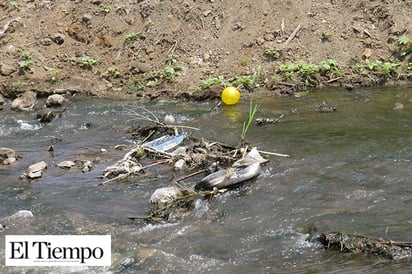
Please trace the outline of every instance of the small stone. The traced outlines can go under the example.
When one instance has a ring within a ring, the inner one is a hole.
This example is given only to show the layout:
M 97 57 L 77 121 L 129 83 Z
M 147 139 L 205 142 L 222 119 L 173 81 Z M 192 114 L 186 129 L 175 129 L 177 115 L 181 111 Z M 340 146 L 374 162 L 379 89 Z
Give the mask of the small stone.
M 65 35 L 60 33 L 56 33 L 54 34 L 53 34 L 51 39 L 57 44 L 60 45 L 64 43 L 65 39 Z
M 47 107 L 57 107 L 61 106 L 68 101 L 65 97 L 59 94 L 54 94 L 52 95 L 51 95 L 47 98 L 46 103 L 45 103 Z
M 14 150 L 9 148 L 4 147 L 0 147 L 0 164 L 6 165 L 11 163 L 6 161 L 11 161 L 8 159 L 16 159 L 16 154 Z
M 75 162 L 71 161 L 63 161 L 59 163 L 58 162 L 57 166 L 64 169 L 69 169 L 73 167 L 74 165 L 75 167 Z
M 43 161 L 36 163 L 29 166 L 28 170 L 28 174 L 27 175 L 29 179 L 31 179 L 40 178 L 42 175 L 43 169 L 44 171 L 47 167 L 47 163 Z
M 51 38 L 47 37 L 46 37 L 42 39 L 40 43 L 42 44 L 40 45 L 46 46 L 50 46 L 53 42 Z
M 177 161 L 176 162 L 174 166 L 176 170 L 182 170 L 184 168 L 185 164 L 185 160 L 184 159 L 180 159 Z
M 259 46 L 264 44 L 265 40 L 264 38 L 257 38 L 256 42 L 257 46 L 258 44 Z
M 82 22 L 86 23 L 86 24 L 90 23 L 90 22 L 92 19 L 92 15 L 85 13 L 87 14 L 83 14 L 82 18 Z
M 141 72 L 143 73 L 150 72 L 152 68 L 151 67 L 151 66 L 146 63 L 140 62 L 138 62 L 137 65 L 137 69 Z
M 370 57 L 372 54 L 372 52 L 370 48 L 366 48 L 363 53 L 363 56 L 366 58 L 370 58 Z
M 397 101 L 394 105 L 393 110 L 399 110 L 404 108 L 404 105 L 402 103 L 398 102 Z

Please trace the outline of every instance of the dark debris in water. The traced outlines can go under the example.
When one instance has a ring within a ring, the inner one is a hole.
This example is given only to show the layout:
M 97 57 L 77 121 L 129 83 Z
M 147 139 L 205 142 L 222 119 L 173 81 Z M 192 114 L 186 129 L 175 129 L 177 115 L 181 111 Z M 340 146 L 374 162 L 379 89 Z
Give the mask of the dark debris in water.
M 348 253 L 362 254 L 370 256 L 376 256 L 395 261 L 403 260 L 412 258 L 412 242 L 398 242 L 376 238 L 356 233 L 350 234 L 346 234 L 339 232 L 334 232 L 332 233 L 321 233 L 318 238 L 319 242 L 323 245 L 326 250 L 330 250 Z

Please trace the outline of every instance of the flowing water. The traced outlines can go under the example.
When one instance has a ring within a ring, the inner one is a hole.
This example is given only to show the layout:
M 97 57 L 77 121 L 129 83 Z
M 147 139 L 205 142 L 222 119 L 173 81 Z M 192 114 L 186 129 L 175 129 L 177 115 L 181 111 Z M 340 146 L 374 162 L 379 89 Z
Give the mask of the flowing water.
M 162 168 L 153 168 L 143 177 L 130 182 L 114 182 L 98 186 L 103 181 L 99 177 L 104 168 L 120 159 L 126 152 L 113 149 L 117 145 L 123 144 L 129 147 L 136 142 L 126 130 L 142 123 L 130 110 L 143 113 L 141 107 L 149 109 L 159 117 L 172 113 L 180 124 L 200 128 L 192 134 L 237 145 L 243 122 L 248 117 L 249 103 L 246 99 L 234 106 L 221 107 L 211 111 L 216 103 L 142 103 L 96 99 L 74 99 L 61 116 L 48 124 L 40 124 L 33 113 L 17 113 L 4 108 L 0 113 L 0 146 L 13 148 L 23 158 L 16 163 L 0 169 L 0 223 L 8 227 L 0 234 L 0 273 L 30 272 L 39 273 L 50 271 L 54 273 L 78 272 L 165 273 L 360 273 L 410 273 L 410 261 L 390 262 L 381 259 L 343 254 L 323 250 L 318 244 L 306 242 L 307 235 L 298 232 L 300 227 L 315 221 L 326 223 L 331 231 L 354 232 L 401 241 L 412 241 L 412 219 L 410 211 L 412 204 L 411 178 L 412 172 L 412 88 L 393 88 L 392 89 L 334 90 L 313 91 L 301 98 L 254 98 L 254 103 L 260 103 L 257 116 L 276 118 L 283 113 L 284 117 L 279 123 L 260 126 L 252 125 L 245 139 L 261 150 L 289 154 L 289 158 L 265 155 L 270 161 L 255 180 L 237 189 L 215 197 L 209 201 L 198 201 L 195 208 L 177 222 L 152 225 L 139 220 L 131 221 L 128 216 L 144 216 L 149 208 L 148 199 L 156 188 L 172 185 L 173 170 Z M 112 266 L 108 268 L 13 268 L 4 266 L 4 234 L 112 234 Z M 41 160 L 46 161 L 49 166 L 42 178 L 30 182 L 26 179 L 19 179 L 29 165 Z M 82 172 L 77 166 L 67 171 L 54 165 L 65 160 L 87 160 L 94 160 L 96 166 L 89 172 Z M 320 113 L 313 108 L 325 99 L 336 106 L 337 111 L 332 113 Z M 12 220 L 6 218 L 19 210 L 32 210 L 34 219 Z M 183 181 L 186 186 L 193 187 L 198 177 Z M 394 110 L 395 103 L 403 103 L 403 109 Z M 53 153 L 46 151 L 51 144 L 55 148 Z

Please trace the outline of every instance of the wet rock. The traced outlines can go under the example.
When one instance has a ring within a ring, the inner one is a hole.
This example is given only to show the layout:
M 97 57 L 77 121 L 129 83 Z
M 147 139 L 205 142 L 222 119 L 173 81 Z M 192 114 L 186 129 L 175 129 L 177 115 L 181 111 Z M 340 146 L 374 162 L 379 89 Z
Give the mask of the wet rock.
M 176 162 L 174 166 L 176 170 L 181 170 L 184 168 L 186 161 L 184 159 L 180 159 L 177 161 Z
M 133 257 L 127 257 L 120 261 L 121 268 L 122 267 L 124 269 L 130 268 L 132 266 L 136 263 L 136 259 Z
M 35 92 L 31 91 L 27 91 L 19 95 L 19 97 L 18 97 L 12 101 L 11 108 L 17 110 L 27 111 L 33 109 L 33 108 L 37 102 L 37 96 Z
M 323 102 L 314 106 L 315 110 L 319 111 L 320 112 L 334 112 L 336 111 L 336 107 L 331 103 L 326 101 L 323 101 Z
M 54 94 L 52 95 L 51 95 L 47 98 L 46 103 L 45 103 L 47 107 L 57 107 L 61 106 L 69 101 L 63 96 L 59 94 Z
M 78 160 L 80 161 L 76 161 L 76 162 L 79 166 L 83 173 L 91 171 L 94 167 L 94 165 L 92 161 L 88 160 Z
M 22 219 L 26 218 L 30 218 L 34 217 L 33 213 L 29 210 L 19 210 L 19 211 L 12 215 L 11 217 L 14 218 L 18 218 Z
M 151 196 L 149 201 L 153 204 L 163 204 L 170 203 L 174 201 L 178 198 L 184 196 L 184 190 L 176 186 L 171 186 L 173 187 L 166 187 L 157 189 Z
M 38 114 L 37 112 L 37 117 L 41 123 L 48 123 L 50 122 L 56 117 L 58 113 L 57 111 L 46 108 L 43 108 Z
M 23 219 L 30 218 L 34 217 L 33 213 L 31 211 L 27 210 L 19 210 L 19 211 L 10 216 L 9 219 Z
M 76 165 L 75 162 L 71 161 L 63 161 L 57 164 L 56 165 L 61 168 L 65 169 L 69 169 Z
M 43 169 L 44 171 L 47 167 L 48 166 L 46 162 L 42 161 L 37 163 L 36 163 L 29 166 L 28 171 L 27 177 L 30 179 L 33 179 L 42 177 Z
M 397 101 L 394 105 L 393 110 L 399 110 L 404 108 L 404 105 L 402 103 L 398 102 Z
M 15 151 L 9 148 L 1 147 L 0 148 L 0 164 L 4 165 L 8 165 L 16 161 L 16 155 Z

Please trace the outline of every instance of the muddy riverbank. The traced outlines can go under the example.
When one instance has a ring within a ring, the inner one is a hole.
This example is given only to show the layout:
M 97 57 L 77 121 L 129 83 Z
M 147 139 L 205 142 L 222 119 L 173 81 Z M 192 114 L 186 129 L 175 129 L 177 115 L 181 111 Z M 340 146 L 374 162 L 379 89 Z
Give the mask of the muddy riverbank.
M 0 4 L 0 94 L 13 100 L 22 91 L 35 90 L 39 96 L 52 93 L 72 94 L 77 93 L 95 96 L 154 100 L 158 99 L 203 100 L 219 97 L 222 86 L 229 83 L 240 87 L 244 96 L 250 93 L 264 93 L 270 96 L 289 95 L 307 88 L 333 86 L 352 88 L 360 86 L 409 85 L 411 78 L 411 23 L 412 3 L 400 0 L 386 2 L 366 1 L 262 1 L 258 3 L 247 1 L 160 1 L 155 0 L 135 1 L 67 1 L 61 2 L 37 1 L 7 1 Z

